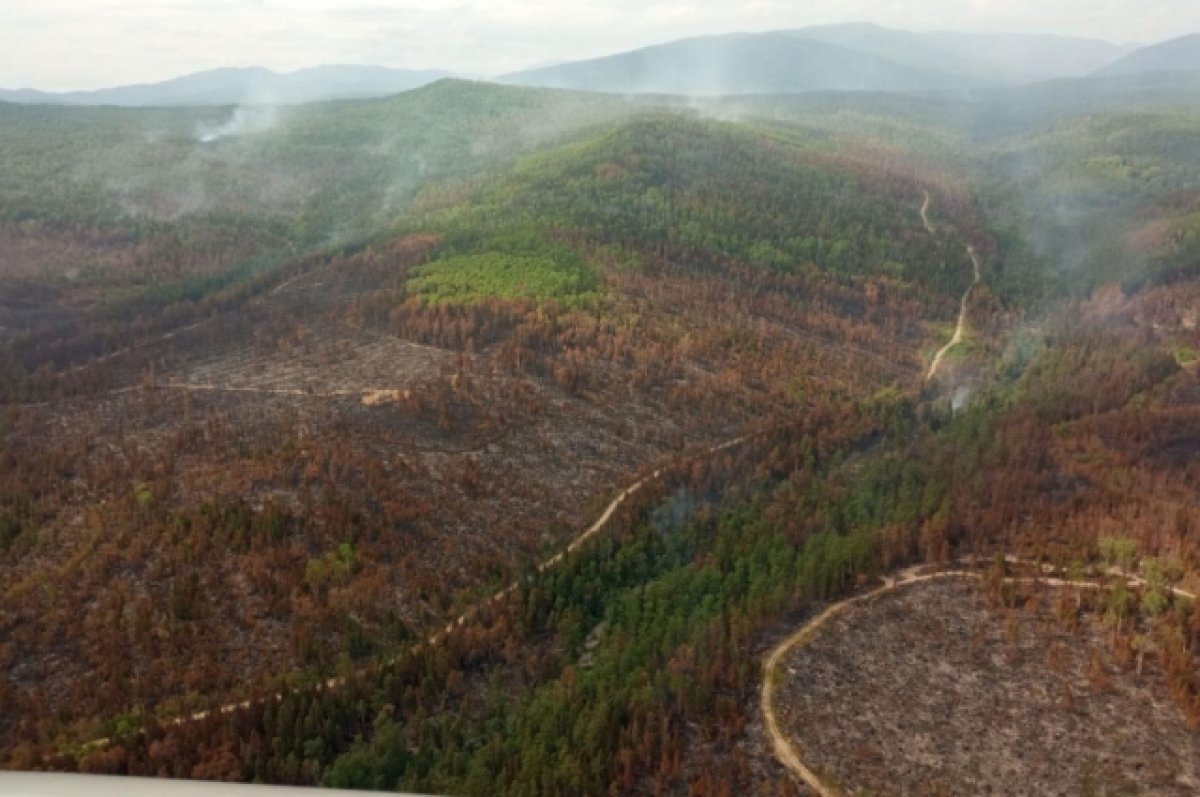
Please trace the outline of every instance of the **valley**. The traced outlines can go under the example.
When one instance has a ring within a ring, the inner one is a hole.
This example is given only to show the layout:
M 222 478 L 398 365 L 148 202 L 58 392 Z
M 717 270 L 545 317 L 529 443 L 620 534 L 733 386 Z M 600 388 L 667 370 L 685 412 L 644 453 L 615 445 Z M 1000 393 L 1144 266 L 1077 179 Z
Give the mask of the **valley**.
M 1083 38 L 920 33 L 854 25 L 690 38 L 610 56 L 508 73 L 494 82 L 444 78 L 450 70 L 224 70 L 123 89 L 0 100 L 0 768 L 437 794 L 526 795 L 1189 794 L 1200 784 L 1200 357 L 1200 86 L 1187 38 L 1142 50 Z M 268 83 L 281 93 L 273 103 L 209 104 Z
M 982 269 L 977 255 L 973 248 L 968 246 L 968 252 L 973 266 L 974 280 L 961 299 L 959 315 L 955 323 L 954 332 L 949 342 L 936 353 L 929 367 L 926 379 L 930 380 L 936 377 L 939 368 L 947 354 L 955 347 L 961 343 L 966 332 L 968 304 L 972 292 L 982 279 Z
M 849 292 L 816 276 L 687 273 L 664 261 L 659 272 L 608 272 L 608 297 L 548 319 L 524 297 L 486 304 L 394 303 L 394 293 L 439 243 L 432 234 L 400 234 L 389 246 L 313 265 L 303 276 L 263 288 L 206 319 L 45 382 L 50 400 L 28 408 L 7 439 L 27 462 L 70 468 L 90 490 L 63 504 L 24 558 L 35 569 L 23 571 L 7 591 L 16 631 L 36 611 L 47 642 L 63 638 L 50 629 L 75 622 L 73 608 L 110 573 L 128 573 L 110 588 L 114 604 L 145 618 L 128 627 L 144 653 L 102 662 L 71 654 L 77 666 L 126 669 L 159 662 L 147 676 L 114 682 L 154 684 L 150 693 L 52 692 L 42 698 L 78 706 L 152 698 L 170 714 L 195 708 L 185 684 L 197 684 L 208 700 L 223 691 L 233 697 L 255 669 L 273 678 L 303 662 L 329 677 L 354 659 L 386 651 L 443 624 L 487 580 L 508 578 L 581 526 L 589 507 L 575 496 L 598 495 L 650 464 L 772 424 L 797 399 L 778 388 L 806 372 L 820 375 L 828 391 L 844 390 L 880 367 L 879 347 L 903 344 L 913 353 L 919 328 L 899 320 L 909 302 L 880 285 L 873 324 L 856 322 L 862 353 L 848 358 L 832 345 L 848 320 L 804 309 Z M 173 576 L 188 557 L 233 543 L 243 561 L 216 560 L 212 573 L 185 593 Z M 103 533 L 121 518 L 139 528 L 170 528 L 167 548 L 129 547 Z M 156 594 L 168 599 L 189 630 L 185 639 L 154 634 Z M 421 571 L 445 581 L 441 561 L 459 562 L 459 596 L 422 585 Z M 63 592 L 52 604 L 33 585 L 73 574 L 80 593 Z M 759 339 L 760 359 L 735 358 L 727 338 Z M 332 471 L 366 492 L 334 494 L 318 489 Z M 429 546 L 398 559 L 408 533 L 446 551 L 447 561 L 432 556 Z M 694 322 L 686 338 L 669 329 L 686 310 L 693 319 L 730 319 L 721 325 Z M 665 121 L 628 128 L 639 151 Z M 260 581 L 243 582 L 237 573 L 262 556 Z M 381 567 L 402 569 L 407 589 L 389 586 Z M 27 669 L 38 639 L 17 631 Z M 80 510 L 104 495 L 104 517 L 87 518 Z M 313 636 L 281 636 L 301 616 Z M 56 664 L 62 683 L 78 679 L 79 671 Z M 301 593 L 280 579 L 285 560 Z M 724 417 L 716 425 L 709 419 L 720 401 Z M 43 689 L 55 682 L 47 673 L 35 675 Z M 495 517 L 508 517 L 509 532 L 496 528 Z M 641 330 L 635 344 L 626 328 L 635 322 Z M 115 454 L 126 464 L 118 473 L 109 464 Z M 118 418 L 141 418 L 141 425 L 116 424 Z M 219 665 L 219 650 L 238 651 Z M 911 358 L 895 372 L 916 371 Z M 38 672 L 22 669 L 17 684 Z M 557 505 L 534 496 L 558 495 Z M 13 475 L 34 478 L 31 467 Z

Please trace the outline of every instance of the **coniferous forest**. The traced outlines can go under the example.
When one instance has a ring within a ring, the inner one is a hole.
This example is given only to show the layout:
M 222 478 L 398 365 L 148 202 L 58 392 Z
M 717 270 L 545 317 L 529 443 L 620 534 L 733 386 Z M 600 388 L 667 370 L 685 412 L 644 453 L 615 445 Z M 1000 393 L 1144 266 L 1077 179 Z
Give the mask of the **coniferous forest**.
M 199 141 L 230 109 L 0 105 L 0 767 L 470 795 L 806 794 L 763 739 L 763 654 L 826 605 L 873 587 L 903 567 L 976 562 L 981 591 L 1006 612 L 1026 601 L 1012 577 L 1018 561 L 1101 584 L 1060 611 L 1064 625 L 1097 622 L 1119 678 L 1157 678 L 1164 707 L 1200 728 L 1200 604 L 1182 596 L 1200 585 L 1200 80 L 1162 77 L 928 94 L 814 93 L 678 100 L 446 80 L 390 97 L 291 105 L 245 135 Z

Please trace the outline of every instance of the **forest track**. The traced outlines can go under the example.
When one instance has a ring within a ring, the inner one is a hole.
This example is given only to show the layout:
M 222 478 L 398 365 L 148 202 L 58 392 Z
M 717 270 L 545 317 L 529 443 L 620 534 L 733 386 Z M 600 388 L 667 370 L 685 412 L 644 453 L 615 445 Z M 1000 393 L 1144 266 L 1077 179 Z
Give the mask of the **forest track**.
M 213 324 L 222 318 L 226 314 L 214 314 L 191 323 L 134 343 L 100 356 L 90 361 L 66 368 L 56 373 L 55 378 L 60 379 L 121 357 L 128 354 L 174 338 L 194 330 Z M 280 283 L 264 295 L 250 297 L 249 302 L 252 306 L 277 295 L 308 274 L 309 270 L 304 270 Z M 15 405 L 16 406 L 45 406 L 47 401 L 35 404 Z
M 47 401 L 4 405 L 0 405 L 24 409 L 45 408 L 72 401 L 89 400 L 140 392 L 217 393 L 320 399 L 341 399 L 355 396 L 366 406 L 376 406 L 383 403 L 392 403 L 392 397 L 402 395 L 407 388 L 378 387 L 374 386 L 328 390 L 315 389 L 221 385 L 210 383 L 196 383 L 167 381 L 150 384 L 139 384 L 116 388 L 85 396 L 76 396 Z
M 924 191 L 924 198 L 922 206 L 920 210 L 920 215 L 925 228 L 930 235 L 935 234 L 935 229 L 928 216 L 928 211 L 931 204 L 931 196 L 928 191 Z
M 556 554 L 538 563 L 535 570 L 540 573 L 552 569 L 563 562 L 568 556 L 601 532 L 612 518 L 620 506 L 646 486 L 660 479 L 670 466 L 662 466 L 623 489 L 607 504 L 594 522 Z M 481 610 L 500 603 L 518 590 L 522 582 L 514 581 L 502 589 L 470 606 L 439 630 L 397 656 L 382 662 L 383 667 L 394 664 L 403 658 L 440 645 L 458 627 L 464 626 L 478 615 Z M 202 721 L 214 715 L 225 715 L 249 708 L 264 700 L 282 700 L 283 696 L 299 690 L 290 690 L 263 698 L 249 699 L 225 704 L 214 709 L 206 709 L 163 721 L 164 725 L 177 726 Z M 675 465 L 707 458 L 739 446 L 769 432 L 762 431 L 743 435 L 710 447 L 698 454 L 682 460 Z M 83 746 L 83 750 L 102 749 L 110 745 L 111 739 L 105 737 L 92 740 Z M 336 689 L 346 685 L 346 676 L 328 678 L 323 684 L 326 689 Z
M 389 392 L 395 389 L 389 388 L 340 389 L 329 391 L 308 390 L 303 388 L 276 388 L 245 386 L 230 386 L 202 383 L 165 382 L 153 385 L 151 389 L 191 392 L 246 393 L 253 394 L 321 398 L 342 398 L 350 396 Z
M 869 601 L 903 587 L 943 578 L 983 578 L 982 571 L 958 569 L 921 573 L 921 566 L 907 568 L 884 578 L 883 585 L 871 591 L 844 599 L 827 607 L 774 647 L 764 659 L 760 707 L 774 754 L 779 762 L 820 797 L 845 797 L 845 793 L 824 780 L 804 762 L 796 748 L 782 732 L 774 707 L 776 673 L 782 660 L 794 649 L 809 644 L 826 623 L 857 604 Z M 968 244 L 967 251 L 973 264 L 974 280 L 960 299 L 960 310 L 953 338 L 934 356 L 925 380 L 932 380 L 948 352 L 961 342 L 965 332 L 969 296 L 982 280 L 982 266 L 974 247 Z M 1039 565 L 1040 576 L 1003 578 L 1005 583 L 1037 583 L 1057 588 L 1102 589 L 1105 585 L 1097 581 L 1076 581 L 1063 578 Z M 928 215 L 932 196 L 925 190 L 920 216 L 927 233 L 936 234 L 936 230 Z M 1107 574 L 1126 580 L 1130 585 L 1145 586 L 1146 580 L 1113 568 Z M 1176 587 L 1168 587 L 1175 596 L 1196 600 L 1195 594 Z M 1005 563 L 1019 565 L 1034 564 L 1006 554 Z M 963 559 L 959 565 L 979 565 L 980 559 Z
M 544 572 L 560 564 L 572 553 L 601 532 L 622 504 L 648 484 L 658 480 L 666 470 L 665 465 L 621 490 L 605 507 L 601 514 L 592 524 L 557 553 L 536 566 L 537 573 Z M 354 395 L 366 396 L 381 392 L 395 392 L 390 389 L 337 390 L 321 392 L 295 388 L 270 388 L 232 387 L 209 384 L 167 382 L 152 387 L 177 391 L 247 393 L 322 398 L 339 398 Z M 520 582 L 514 582 L 469 607 L 439 630 L 398 656 L 383 662 L 384 666 L 393 664 L 401 658 L 441 644 L 458 627 L 464 626 L 478 615 L 481 610 L 501 602 L 520 588 Z M 769 722 L 777 753 L 793 771 L 807 773 L 813 784 L 820 781 L 796 757 L 779 731 L 772 713 L 763 711 Z M 259 699 L 247 699 L 173 718 L 166 723 L 175 726 L 204 720 L 213 715 L 222 715 L 249 708 Z M 962 298 L 962 309 L 954 339 L 939 353 L 930 370 L 931 379 L 945 353 L 961 339 L 967 302 L 971 288 Z M 702 458 L 730 450 L 766 432 L 740 436 L 711 447 L 698 456 Z M 926 230 L 934 235 L 935 229 L 927 216 L 932 197 L 926 191 L 920 214 Z M 829 608 L 818 619 L 822 623 L 845 608 L 847 601 Z M 347 681 L 343 675 L 325 680 L 324 685 L 327 689 L 341 688 Z M 768 661 L 768 673 L 791 645 L 784 643 Z M 975 285 L 981 280 L 981 267 L 972 247 L 967 247 L 975 266 Z M 111 740 L 101 737 L 84 746 L 88 749 L 108 746 Z M 277 286 L 267 295 L 274 296 L 298 279 L 298 275 Z M 765 709 L 771 696 L 770 677 L 765 680 L 763 703 Z M 819 628 L 811 623 L 791 638 L 792 644 L 807 632 Z M 264 699 L 282 700 L 285 692 L 278 692 Z M 892 581 L 885 588 L 893 588 L 898 584 Z M 856 601 L 869 597 L 865 595 L 851 600 Z M 834 793 L 821 791 L 822 795 Z
M 776 673 L 782 660 L 794 649 L 809 644 L 827 622 L 855 605 L 873 600 L 903 587 L 944 578 L 983 579 L 987 573 L 979 570 L 953 569 L 921 574 L 922 565 L 904 569 L 884 578 L 884 584 L 871 591 L 844 599 L 827 607 L 774 647 L 764 660 L 760 706 L 766 730 L 770 738 L 773 751 L 779 762 L 820 797 L 845 797 L 845 792 L 828 783 L 804 763 L 800 753 L 782 731 L 774 707 L 774 696 Z M 1059 571 L 1007 554 L 1004 561 L 1008 564 L 1037 566 L 1042 575 L 1005 577 L 1003 583 L 1041 584 L 1048 587 L 1099 590 L 1109 586 L 1099 581 L 1078 581 L 1056 575 Z M 1146 579 L 1111 567 L 1106 574 L 1125 580 L 1128 586 L 1147 586 Z M 1195 593 L 1176 587 L 1166 587 L 1174 596 L 1194 601 L 1197 597 Z M 967 558 L 958 561 L 960 565 L 977 565 L 989 560 Z
M 934 379 L 946 355 L 961 342 L 965 334 L 966 323 L 969 299 L 972 293 L 982 280 L 982 266 L 977 253 L 972 245 L 968 244 L 966 248 L 973 265 L 974 280 L 964 293 L 960 301 L 960 311 L 958 316 L 954 333 L 950 341 L 937 352 L 929 367 L 926 377 L 927 382 Z M 927 190 L 924 194 L 924 201 L 920 211 L 921 218 L 927 231 L 931 234 L 935 234 L 935 229 L 928 217 L 928 212 L 931 201 L 930 195 Z

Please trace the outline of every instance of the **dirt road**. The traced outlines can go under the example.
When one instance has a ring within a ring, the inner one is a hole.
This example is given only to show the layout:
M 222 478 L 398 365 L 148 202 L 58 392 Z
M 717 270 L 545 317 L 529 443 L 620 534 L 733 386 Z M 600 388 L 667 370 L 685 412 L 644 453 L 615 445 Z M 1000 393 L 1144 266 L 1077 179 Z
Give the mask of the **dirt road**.
M 921 574 L 916 566 L 886 577 L 883 585 L 873 590 L 830 605 L 771 650 L 764 661 L 760 707 L 775 756 L 785 767 L 820 797 L 844 797 L 844 793 L 829 784 L 804 764 L 800 753 L 783 733 L 774 710 L 774 690 L 779 664 L 794 648 L 808 644 L 828 621 L 859 603 L 868 601 L 902 587 L 942 578 L 982 578 L 984 574 L 978 570 L 954 569 Z M 1095 581 L 1075 581 L 1052 575 L 1053 571 L 1042 567 L 1043 576 L 1004 578 L 1005 583 L 1038 583 L 1053 587 L 1069 587 L 1092 590 L 1101 589 L 1105 585 Z M 1109 574 L 1124 579 L 1132 586 L 1146 586 L 1146 581 L 1140 577 L 1111 568 Z M 1167 587 L 1175 596 L 1195 601 L 1194 593 L 1175 587 Z M 1033 564 L 1007 555 L 1005 560 L 1011 564 Z M 964 560 L 961 564 L 978 564 L 978 560 Z
M 960 302 L 960 309 L 954 334 L 949 342 L 937 352 L 926 375 L 926 382 L 934 379 L 947 353 L 961 342 L 964 337 L 969 298 L 974 289 L 982 281 L 982 269 L 980 260 L 973 246 L 968 245 L 967 250 L 973 265 L 974 279 L 963 295 Z M 927 192 L 921 212 L 926 228 L 931 234 L 934 230 L 927 217 L 927 211 L 930 198 Z
M 558 553 L 538 564 L 536 569 L 542 573 L 562 563 L 566 557 L 602 531 L 622 504 L 646 486 L 661 478 L 666 469 L 659 468 L 619 492 L 605 507 L 597 519 Z M 420 643 L 404 652 L 401 656 L 413 655 L 425 648 L 439 645 L 458 627 L 463 626 L 475 618 L 482 609 L 500 602 L 519 589 L 519 582 L 514 582 L 499 591 L 469 607 L 439 630 Z M 223 715 L 251 707 L 253 701 L 245 700 L 223 705 L 215 709 L 199 711 L 164 721 L 167 725 L 178 725 L 203 720 L 214 714 Z M 692 459 L 706 458 L 737 447 L 762 434 L 744 435 L 710 447 Z M 339 688 L 345 684 L 345 677 L 334 677 L 325 681 L 325 687 L 330 689 Z M 91 749 L 107 747 L 110 741 L 107 737 L 90 741 L 85 747 Z M 271 697 L 276 700 L 282 699 L 284 693 L 280 692 Z M 399 657 L 384 663 L 395 663 Z
M 928 212 L 931 202 L 931 196 L 928 191 L 925 191 L 923 204 L 920 210 L 920 215 L 926 230 L 932 235 L 935 234 L 935 229 L 928 216 Z

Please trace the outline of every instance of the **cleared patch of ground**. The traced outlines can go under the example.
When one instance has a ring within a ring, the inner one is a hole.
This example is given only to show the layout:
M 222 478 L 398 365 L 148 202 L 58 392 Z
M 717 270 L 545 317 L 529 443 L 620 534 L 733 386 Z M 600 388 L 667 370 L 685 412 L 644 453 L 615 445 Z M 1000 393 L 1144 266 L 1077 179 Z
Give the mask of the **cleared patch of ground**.
M 851 795 L 1194 795 L 1200 792 L 1200 731 L 1189 728 L 1151 662 L 1141 675 L 1114 662 L 1106 626 L 1086 616 L 1073 632 L 1056 620 L 1052 609 L 1061 593 L 1052 587 L 1017 611 L 987 606 L 976 583 L 948 579 L 910 586 L 854 607 L 829 622 L 810 644 L 796 648 L 784 662 L 776 702 L 781 719 L 804 763 Z

